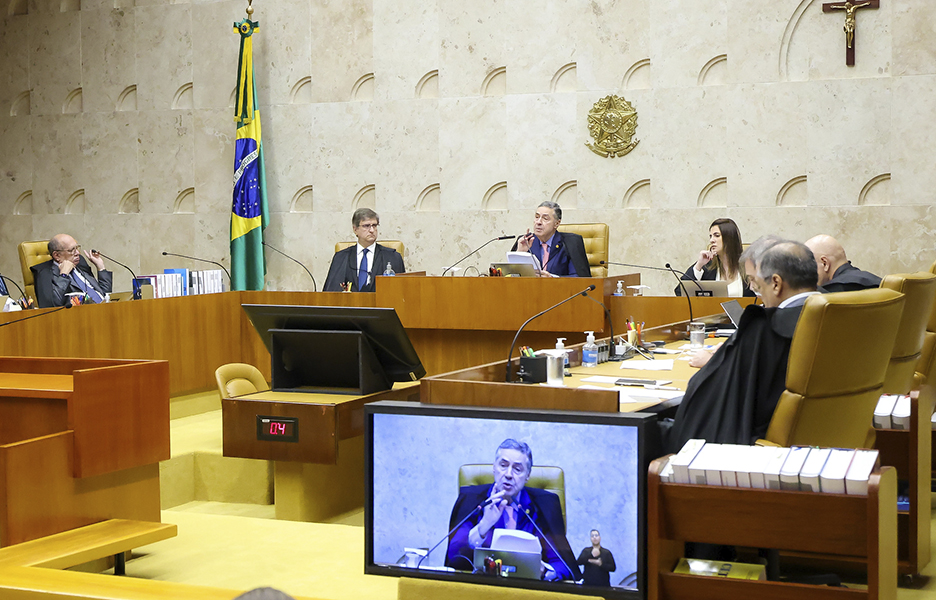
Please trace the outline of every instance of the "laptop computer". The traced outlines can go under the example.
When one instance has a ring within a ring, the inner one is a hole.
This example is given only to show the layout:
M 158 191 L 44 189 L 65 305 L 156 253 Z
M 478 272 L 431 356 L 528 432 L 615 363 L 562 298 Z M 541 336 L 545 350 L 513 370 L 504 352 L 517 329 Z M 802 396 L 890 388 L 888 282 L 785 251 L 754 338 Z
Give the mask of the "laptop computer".
M 700 281 L 696 280 L 694 281 L 684 282 L 687 291 L 690 296 L 699 297 L 728 297 L 728 282 L 724 281 L 716 281 L 706 280 Z
M 503 276 L 510 276 L 533 277 L 539 276 L 535 266 L 531 264 L 505 263 L 493 263 L 489 266 L 494 269 L 499 269 Z
M 516 577 L 540 580 L 541 552 L 528 552 L 512 550 L 496 550 L 489 548 L 474 548 L 474 561 L 475 571 L 482 571 L 485 558 L 500 559 L 502 563 L 501 570 L 502 574 L 507 577 Z
M 743 308 L 737 300 L 731 300 L 726 302 L 720 303 L 721 306 L 729 318 L 734 327 L 737 327 L 744 310 Z

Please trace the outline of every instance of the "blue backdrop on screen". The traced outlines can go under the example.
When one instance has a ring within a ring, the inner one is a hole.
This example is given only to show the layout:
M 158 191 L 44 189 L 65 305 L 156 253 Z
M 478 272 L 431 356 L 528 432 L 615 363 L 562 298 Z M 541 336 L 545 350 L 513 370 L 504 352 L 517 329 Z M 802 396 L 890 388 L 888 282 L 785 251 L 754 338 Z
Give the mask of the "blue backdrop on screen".
M 448 532 L 450 514 L 458 493 L 458 468 L 465 463 L 492 463 L 496 447 L 508 437 L 530 444 L 535 466 L 560 466 L 564 471 L 566 495 L 567 537 L 575 555 L 590 545 L 589 533 L 592 528 L 601 531 L 602 545 L 613 553 L 618 568 L 610 575 L 613 586 L 637 570 L 638 449 L 636 428 L 605 425 L 478 419 L 408 415 L 376 414 L 374 418 L 374 482 L 373 487 L 374 563 L 395 564 L 407 547 L 431 547 Z M 445 542 L 422 564 L 440 567 L 445 560 Z

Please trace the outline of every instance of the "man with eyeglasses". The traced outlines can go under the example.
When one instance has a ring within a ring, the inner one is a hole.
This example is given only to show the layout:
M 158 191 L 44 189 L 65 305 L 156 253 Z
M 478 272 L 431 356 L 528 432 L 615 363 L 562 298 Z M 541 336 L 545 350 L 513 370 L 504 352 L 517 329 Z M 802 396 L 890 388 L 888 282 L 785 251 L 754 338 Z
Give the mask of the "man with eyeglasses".
M 324 286 L 323 291 L 338 292 L 342 291 L 363 292 L 375 292 L 375 275 L 384 274 L 388 263 L 395 273 L 406 272 L 402 256 L 395 250 L 376 243 L 379 220 L 377 213 L 368 208 L 360 208 L 353 213 L 352 220 L 353 231 L 358 240 L 356 244 L 338 252 L 333 257 Z
M 69 234 L 58 234 L 49 241 L 48 248 L 52 260 L 31 267 L 34 276 L 38 307 L 43 308 L 63 306 L 70 301 L 69 294 L 83 294 L 83 303 L 103 303 L 107 294 L 112 291 L 112 273 L 106 269 L 103 260 L 99 255 L 85 251 L 82 257 L 81 247 Z M 97 271 L 96 278 L 87 261 L 93 264 Z

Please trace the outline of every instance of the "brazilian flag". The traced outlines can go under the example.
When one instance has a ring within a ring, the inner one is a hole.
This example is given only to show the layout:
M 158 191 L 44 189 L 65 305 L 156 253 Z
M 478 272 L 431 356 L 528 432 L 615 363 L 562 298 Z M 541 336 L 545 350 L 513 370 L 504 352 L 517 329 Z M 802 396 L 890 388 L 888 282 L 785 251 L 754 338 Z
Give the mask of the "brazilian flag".
M 263 229 L 268 225 L 268 216 L 260 118 L 257 102 L 256 86 L 252 60 L 252 34 L 259 29 L 257 22 L 245 19 L 234 25 L 234 31 L 241 35 L 238 71 L 238 84 L 235 111 L 236 131 L 233 200 L 231 223 L 231 281 L 233 290 L 260 290 L 264 288 L 266 268 L 263 247 Z

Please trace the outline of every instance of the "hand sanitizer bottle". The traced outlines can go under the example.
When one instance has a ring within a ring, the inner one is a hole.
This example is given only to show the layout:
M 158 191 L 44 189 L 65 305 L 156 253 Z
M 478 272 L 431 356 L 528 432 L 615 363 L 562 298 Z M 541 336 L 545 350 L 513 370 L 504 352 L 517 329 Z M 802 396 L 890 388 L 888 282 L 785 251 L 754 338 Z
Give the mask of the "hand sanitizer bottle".
M 395 276 L 395 272 L 392 268 L 391 263 L 388 262 L 385 270 L 383 273 L 384 276 Z
M 617 281 L 617 285 L 615 290 L 613 294 L 615 296 L 623 296 L 624 294 L 623 281 Z
M 586 331 L 587 338 L 585 343 L 582 348 L 582 367 L 596 367 L 598 363 L 598 347 L 595 341 L 594 331 Z

